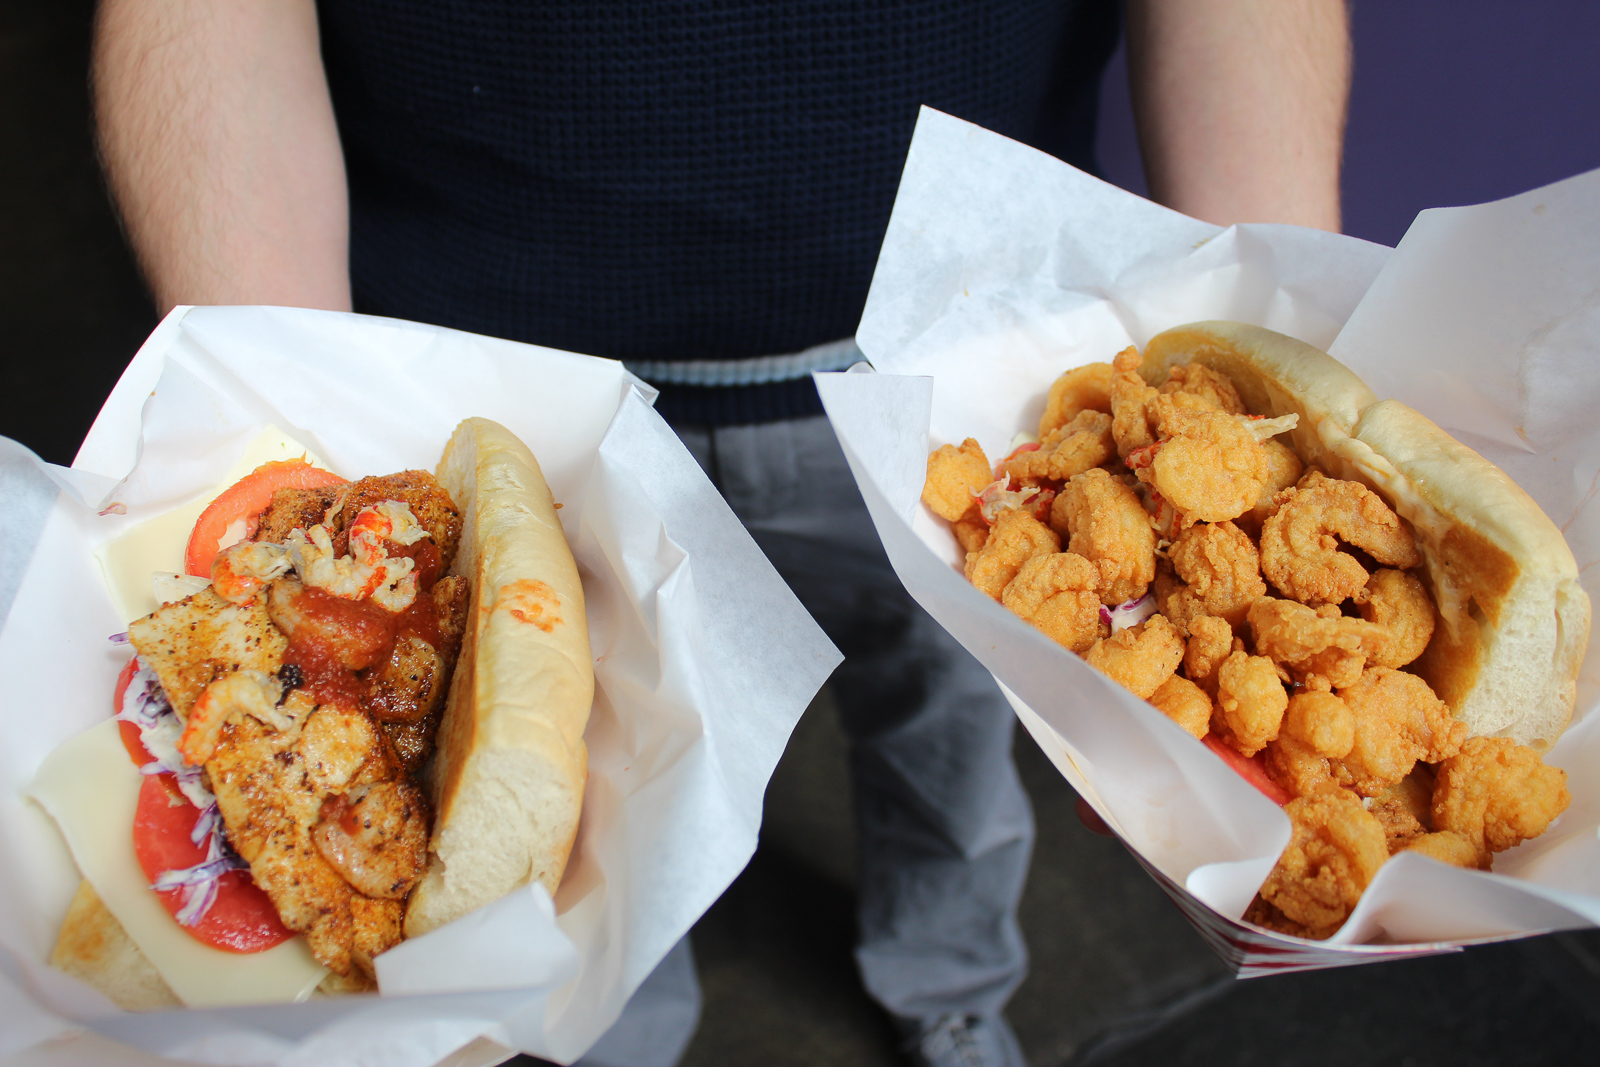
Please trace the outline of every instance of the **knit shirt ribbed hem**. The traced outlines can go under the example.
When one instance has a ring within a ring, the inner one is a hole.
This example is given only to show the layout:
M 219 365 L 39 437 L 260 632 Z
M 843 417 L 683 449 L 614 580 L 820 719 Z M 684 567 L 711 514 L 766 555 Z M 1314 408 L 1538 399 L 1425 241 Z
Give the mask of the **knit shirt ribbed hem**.
M 812 378 L 808 376 L 799 379 L 745 386 L 715 387 L 660 385 L 655 410 L 670 423 L 697 425 L 722 426 L 761 423 L 823 414 L 824 410 Z

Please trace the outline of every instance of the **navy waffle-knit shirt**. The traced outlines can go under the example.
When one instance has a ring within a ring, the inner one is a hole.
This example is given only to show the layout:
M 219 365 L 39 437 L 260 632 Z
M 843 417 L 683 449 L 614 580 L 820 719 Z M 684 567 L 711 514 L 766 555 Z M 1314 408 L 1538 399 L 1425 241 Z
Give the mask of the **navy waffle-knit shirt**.
M 345 154 L 350 191 L 352 284 L 357 309 L 623 360 L 719 360 L 792 353 L 855 333 L 919 108 L 925 104 L 1040 148 L 1091 171 L 1099 78 L 1119 33 L 1116 0 L 883 0 L 876 2 L 685 0 L 516 2 L 512 0 L 320 0 L 322 47 Z M 656 406 L 670 419 L 724 425 L 820 412 L 810 379 L 741 387 L 665 386 Z

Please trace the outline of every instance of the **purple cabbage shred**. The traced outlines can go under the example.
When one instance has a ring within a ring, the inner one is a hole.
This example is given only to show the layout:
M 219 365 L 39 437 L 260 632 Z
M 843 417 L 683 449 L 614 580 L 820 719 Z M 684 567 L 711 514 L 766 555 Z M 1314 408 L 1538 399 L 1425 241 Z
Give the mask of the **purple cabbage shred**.
M 203 919 L 217 899 L 217 879 L 229 871 L 249 866 L 228 846 L 216 801 L 205 785 L 202 768 L 186 763 L 175 747 L 183 727 L 152 670 L 141 659 L 138 670 L 127 689 L 116 719 L 133 723 L 140 728 L 141 741 L 155 759 L 139 768 L 141 775 L 173 774 L 181 791 L 201 812 L 189 837 L 196 847 L 204 848 L 206 859 L 192 867 L 162 871 L 150 885 L 157 891 L 182 889 L 184 903 L 175 916 L 180 924 L 193 927 Z

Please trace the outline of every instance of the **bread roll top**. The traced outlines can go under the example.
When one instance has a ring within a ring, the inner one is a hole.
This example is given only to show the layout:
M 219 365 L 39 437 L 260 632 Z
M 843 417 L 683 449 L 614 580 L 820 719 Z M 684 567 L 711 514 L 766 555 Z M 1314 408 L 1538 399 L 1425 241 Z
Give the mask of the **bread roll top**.
M 1588 638 L 1591 604 L 1578 582 L 1577 564 L 1561 533 L 1527 493 L 1498 468 L 1404 403 L 1386 399 L 1366 408 L 1343 454 L 1361 478 L 1379 489 L 1415 528 L 1441 624 L 1415 669 L 1476 735 L 1505 736 L 1544 752 L 1570 722 L 1576 696 L 1576 679 Z
M 446 448 L 436 476 L 464 514 L 461 546 L 454 569 L 472 581 L 470 619 L 441 725 L 430 780 L 435 813 L 429 868 L 407 906 L 406 935 L 415 937 L 492 901 L 535 878 L 554 893 L 566 866 L 581 810 L 587 759 L 583 736 L 593 696 L 593 677 L 582 586 L 551 495 L 534 456 L 509 430 L 487 419 L 468 419 L 458 427 Z

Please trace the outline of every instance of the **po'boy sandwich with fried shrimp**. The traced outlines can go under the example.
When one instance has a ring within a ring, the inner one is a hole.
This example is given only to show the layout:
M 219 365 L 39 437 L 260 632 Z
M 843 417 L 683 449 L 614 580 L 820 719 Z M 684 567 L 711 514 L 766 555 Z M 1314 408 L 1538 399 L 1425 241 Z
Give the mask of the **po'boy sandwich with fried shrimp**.
M 417 470 L 349 482 L 300 460 L 266 464 L 217 497 L 196 522 L 184 557 L 189 577 L 161 578 L 158 610 L 130 624 L 126 639 L 137 654 L 123 669 L 112 701 L 123 753 L 108 759 L 104 727 L 72 738 L 48 758 L 31 792 L 59 822 L 84 876 L 51 960 L 132 1010 L 190 1003 L 241 1003 L 374 988 L 376 956 L 536 879 L 554 892 L 574 840 L 586 774 L 584 730 L 594 691 L 582 586 L 535 456 L 511 432 L 487 419 L 468 419 L 455 429 L 435 474 Z M 88 819 L 65 784 L 86 771 L 130 786 Z
M 1508 476 L 1408 406 L 1378 397 L 1338 360 L 1293 338 L 1244 323 L 1202 322 L 1170 329 L 1106 362 L 1068 370 L 1049 390 L 1038 432 L 994 467 L 972 438 L 930 454 L 923 501 L 952 525 L 972 584 L 1165 714 L 1286 809 L 1294 835 L 1245 918 L 1273 930 L 1320 940 L 1339 929 L 1384 861 L 1405 850 L 1453 865 L 1488 870 L 1494 855 L 1542 833 L 1570 802 L 1564 772 L 1540 759 L 1570 721 L 1591 615 L 1573 555 L 1555 525 Z

